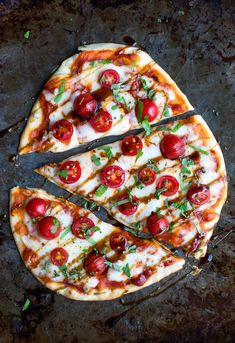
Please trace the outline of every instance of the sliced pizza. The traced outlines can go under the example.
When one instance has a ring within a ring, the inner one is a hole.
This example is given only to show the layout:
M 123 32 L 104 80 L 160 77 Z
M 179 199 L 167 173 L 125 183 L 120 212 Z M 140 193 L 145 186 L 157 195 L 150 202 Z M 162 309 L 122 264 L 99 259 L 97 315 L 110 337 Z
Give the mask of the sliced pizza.
M 204 256 L 215 224 L 219 219 L 220 213 L 227 196 L 227 183 L 225 166 L 221 150 L 212 133 L 201 116 L 192 116 L 187 119 L 154 128 L 148 136 L 143 134 L 127 136 L 123 140 L 95 149 L 83 154 L 73 156 L 66 160 L 59 163 L 49 164 L 37 169 L 36 171 L 61 187 L 74 194 L 80 194 L 106 208 L 115 219 L 129 227 L 150 232 L 159 240 L 169 243 L 175 247 L 182 247 L 186 252 L 198 257 Z
M 19 153 L 23 154 L 35 151 L 46 151 L 59 152 L 71 149 L 104 136 L 119 135 L 135 128 L 143 127 L 148 129 L 150 125 L 155 123 L 165 118 L 177 115 L 193 109 L 186 97 L 166 72 L 146 53 L 137 48 L 123 45 L 106 43 L 104 44 L 96 44 L 79 47 L 80 52 L 66 60 L 61 65 L 44 86 L 33 108 L 26 126 L 20 140 Z
M 58 197 L 55 197 L 40 189 L 27 189 L 16 187 L 11 190 L 10 203 L 10 222 L 14 238 L 21 256 L 26 266 L 43 285 L 67 297 L 77 300 L 106 300 L 118 297 L 126 293 L 135 291 L 152 284 L 182 268 L 184 261 L 181 257 L 174 256 L 169 250 L 153 240 L 146 240 L 135 236 L 119 228 L 104 222 L 89 211 Z

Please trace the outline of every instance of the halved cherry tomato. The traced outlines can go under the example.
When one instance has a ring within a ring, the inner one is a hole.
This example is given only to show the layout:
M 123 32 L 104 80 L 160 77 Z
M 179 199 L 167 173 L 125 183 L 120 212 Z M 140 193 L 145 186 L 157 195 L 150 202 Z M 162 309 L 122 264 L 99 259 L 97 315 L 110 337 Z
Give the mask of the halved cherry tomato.
M 150 185 L 154 183 L 156 178 L 155 173 L 151 168 L 145 167 L 146 168 L 141 169 L 139 173 L 138 174 L 139 181 L 145 185 Z
M 36 252 L 31 249 L 27 248 L 26 247 L 23 251 L 23 260 L 26 264 L 27 265 L 32 268 L 37 268 L 38 265 L 40 261 L 40 257 L 39 256 Z
M 138 120 L 144 120 L 145 117 L 147 117 L 148 121 L 151 122 L 155 120 L 159 113 L 159 109 L 155 102 L 153 100 L 149 99 L 145 99 L 143 100 L 139 100 L 142 102 L 143 106 L 142 114 L 141 118 L 139 118 L 140 114 L 139 113 L 139 103 L 137 102 L 135 109 L 135 113 Z
M 142 273 L 136 276 L 131 278 L 131 282 L 135 285 L 140 287 L 144 285 L 145 284 L 147 280 L 146 276 Z
M 174 159 L 178 158 L 184 154 L 185 150 L 185 141 L 180 137 L 176 135 L 172 134 L 167 134 L 169 135 L 164 136 L 160 143 L 160 146 L 162 154 L 169 159 L 173 160 Z
M 127 238 L 122 234 L 120 233 L 114 233 L 116 234 L 112 234 L 112 236 L 110 238 L 110 247 L 114 250 L 118 250 L 116 251 L 121 252 L 125 250 L 126 250 L 128 242 Z
M 56 238 L 60 234 L 61 230 L 61 225 L 59 221 L 54 217 L 49 216 L 43 218 L 38 222 L 37 227 L 39 234 L 44 238 L 48 240 Z
M 84 267 L 87 273 L 91 275 L 99 275 L 103 274 L 107 267 L 107 266 L 105 263 L 105 258 L 99 255 L 94 254 L 90 254 L 85 260 L 84 263 Z
M 167 216 L 163 216 L 159 218 L 157 214 L 152 214 L 147 220 L 147 227 L 151 234 L 156 235 L 160 234 L 164 231 L 169 227 L 169 223 L 166 217 Z
M 143 144 L 141 140 L 138 136 L 132 135 L 127 137 L 126 137 L 122 140 L 121 144 L 121 148 L 124 155 L 129 156 L 133 156 L 137 155 L 138 149 L 141 150 L 143 149 Z
M 165 191 L 161 192 L 161 195 L 168 196 L 172 196 L 177 193 L 177 192 L 179 188 L 179 184 L 176 178 L 172 176 L 168 175 L 165 175 L 159 178 L 158 179 L 156 185 L 156 189 L 166 189 Z
M 72 137 L 73 133 L 73 126 L 69 121 L 65 119 L 61 119 L 53 124 L 52 126 L 52 130 L 54 137 L 58 140 L 62 141 L 66 141 L 68 140 Z
M 198 185 L 194 184 L 189 188 L 187 195 L 188 200 L 192 203 L 196 205 L 200 205 L 204 204 L 209 201 L 210 197 L 210 191 L 207 187 L 207 186 L 202 184 Z
M 33 198 L 27 203 L 26 208 L 27 213 L 29 214 L 31 218 L 43 217 L 45 215 L 47 208 L 47 203 L 44 199 L 38 198 Z
M 85 236 L 87 236 L 91 237 L 94 233 L 94 231 L 93 230 L 89 230 L 90 228 L 95 226 L 94 222 L 89 218 L 85 216 L 82 216 L 73 222 L 72 227 L 72 233 L 77 237 L 81 239 L 85 239 Z
M 75 98 L 74 105 L 75 110 L 78 116 L 79 115 L 81 117 L 86 119 L 88 117 L 92 115 L 96 110 L 98 105 L 96 100 L 95 99 L 91 94 L 87 93 L 83 94 L 82 94 Z
M 81 175 L 81 169 L 80 164 L 76 161 L 66 161 L 59 167 L 59 171 L 57 172 L 61 181 L 64 183 L 69 184 L 76 182 L 80 179 Z
M 100 73 L 98 80 L 101 85 L 102 88 L 110 89 L 112 85 L 120 82 L 120 77 L 117 71 L 112 69 L 107 69 Z
M 60 266 L 66 263 L 68 259 L 69 255 L 67 251 L 65 249 L 61 248 L 54 248 L 50 253 L 50 260 L 52 263 L 53 264 L 57 266 Z
M 111 114 L 105 111 L 101 110 L 98 111 L 98 112 L 91 117 L 89 122 L 95 131 L 100 132 L 105 132 L 109 130 L 112 126 L 112 118 Z
M 118 208 L 121 213 L 127 216 L 129 216 L 133 214 L 137 211 L 139 202 L 136 196 L 132 196 L 132 202 L 129 202 L 119 205 Z M 128 196 L 130 195 L 126 194 L 119 198 L 119 201 L 124 200 L 130 197 Z
M 124 183 L 125 179 L 125 171 L 120 167 L 115 165 L 111 165 L 104 168 L 101 174 L 101 179 L 103 184 L 106 186 L 110 188 L 118 188 Z

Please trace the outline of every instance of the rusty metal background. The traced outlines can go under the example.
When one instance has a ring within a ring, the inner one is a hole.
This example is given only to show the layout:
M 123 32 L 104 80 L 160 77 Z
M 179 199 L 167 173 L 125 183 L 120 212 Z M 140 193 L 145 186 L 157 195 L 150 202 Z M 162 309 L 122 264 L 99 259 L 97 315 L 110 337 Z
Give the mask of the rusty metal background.
M 95 343 L 125 342 L 144 343 L 216 343 L 229 343 L 235 341 L 234 270 L 235 166 L 234 145 L 235 126 L 234 107 L 235 85 L 234 1 L 224 0 L 204 1 L 104 0 L 24 1 L 2 0 L 0 4 L 0 167 L 1 190 L 0 197 L 1 214 L 0 236 L 0 343 L 20 342 Z M 41 187 L 57 195 L 69 195 L 32 172 L 34 168 L 46 162 L 59 160 L 71 154 L 33 154 L 20 157 L 16 155 L 20 132 L 37 94 L 54 69 L 66 58 L 75 53 L 80 42 L 122 42 L 124 36 L 130 36 L 148 51 L 170 74 L 188 96 L 198 113 L 202 114 L 219 141 L 224 152 L 229 178 L 229 197 L 212 240 L 209 245 L 209 254 L 199 265 L 201 273 L 195 276 L 189 275 L 191 261 L 184 270 L 169 280 L 163 280 L 159 286 L 153 286 L 115 301 L 85 303 L 68 300 L 51 292 L 39 284 L 26 269 L 20 259 L 10 231 L 7 215 L 9 189 L 14 185 Z M 27 297 L 31 299 L 31 305 L 25 313 L 20 310 Z M 22 36 L 28 29 L 31 33 L 28 40 Z

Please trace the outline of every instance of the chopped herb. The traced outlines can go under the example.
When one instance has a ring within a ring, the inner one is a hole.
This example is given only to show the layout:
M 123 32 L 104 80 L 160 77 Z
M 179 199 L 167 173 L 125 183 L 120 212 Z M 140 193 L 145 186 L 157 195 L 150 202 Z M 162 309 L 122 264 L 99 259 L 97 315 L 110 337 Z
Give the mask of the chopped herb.
M 105 82 L 106 80 L 106 78 L 104 74 L 101 79 L 99 81 L 101 84 Z
M 185 12 L 183 10 L 179 10 L 178 13 L 179 16 L 184 16 Z
M 137 223 L 133 223 L 132 226 L 137 228 L 138 231 L 141 231 L 142 230 L 142 226 L 141 222 L 135 222 Z
M 135 161 L 136 163 L 137 161 L 143 154 L 143 153 L 142 149 L 137 149 L 137 153 Z
M 61 99 L 65 89 L 65 86 L 66 80 L 61 80 L 61 83 L 59 88 L 59 92 L 55 98 L 54 97 L 54 102 L 58 103 Z
M 98 150 L 104 150 L 105 153 L 108 159 L 109 160 L 113 158 L 113 156 L 112 149 L 110 147 L 106 146 L 101 146 L 103 147 L 99 147 Z
M 131 276 L 129 264 L 128 263 L 125 265 L 126 266 L 122 268 L 122 270 L 129 278 Z
M 113 95 L 118 102 L 123 102 L 123 98 L 120 94 L 119 90 L 118 89 L 114 89 L 113 90 L 112 89 Z
M 100 197 L 101 196 L 107 191 L 107 187 L 104 185 L 100 185 L 98 189 L 96 190 L 95 195 L 96 196 Z
M 118 106 L 116 105 L 112 105 L 111 109 L 114 110 L 118 109 Z
M 21 312 L 26 311 L 30 304 L 30 300 L 27 298 L 23 306 L 22 310 L 23 311 Z
M 130 202 L 130 198 L 129 197 L 124 199 L 123 199 L 112 204 L 111 208 L 119 206 L 123 204 L 125 204 L 129 202 Z
M 105 264 L 110 267 L 112 268 L 113 264 L 113 263 L 109 261 L 105 261 Z
M 131 246 L 130 245 L 128 249 L 131 253 L 135 253 L 137 248 L 137 246 L 133 244 Z
M 198 175 L 195 175 L 195 178 L 197 186 L 199 186 L 200 185 L 200 181 Z
M 187 166 L 186 167 L 194 165 L 194 161 L 192 160 L 188 157 L 183 157 L 185 158 L 182 158 L 181 162 L 183 166 Z
M 60 271 L 61 271 L 65 278 L 68 278 L 69 275 L 68 274 L 67 266 L 64 264 L 58 267 Z
M 142 120 L 143 108 L 143 103 L 142 101 L 138 99 L 137 104 L 138 108 L 138 112 L 137 117 L 139 124 Z
M 128 105 L 124 96 L 122 96 L 122 101 L 127 108 L 128 108 Z
M 168 207 L 169 205 L 169 200 L 168 199 L 169 198 L 165 199 L 164 203 L 165 207 Z
M 54 218 L 53 221 L 53 228 L 51 229 L 51 233 L 54 234 L 55 234 L 60 225 L 60 221 L 59 223 L 58 219 Z
M 25 39 L 29 39 L 31 33 L 28 29 L 27 31 L 25 31 L 23 35 Z
M 45 262 L 42 267 L 42 269 L 46 271 L 48 273 L 49 272 L 49 268 L 51 264 L 52 263 L 48 260 L 46 261 Z
M 84 253 L 85 253 L 89 250 L 85 248 L 81 251 Z
M 89 228 L 83 228 L 82 231 L 86 234 L 91 234 L 92 232 L 96 232 L 101 231 L 100 227 L 98 226 L 93 226 Z
M 102 163 L 100 163 L 100 158 L 98 157 L 94 154 L 91 156 L 91 159 L 96 166 L 98 166 Z
M 174 133 L 179 130 L 182 126 L 182 123 L 179 122 L 170 130 Z
M 156 172 L 157 173 L 161 172 L 160 171 L 158 167 L 154 165 L 154 161 L 153 160 L 149 160 L 146 166 L 150 168 Z
M 122 268 L 116 264 L 109 261 L 105 261 L 105 264 L 110 267 L 119 272 L 122 271 Z
M 111 89 L 114 90 L 120 89 L 123 84 L 123 82 L 118 82 L 120 83 L 113 84 L 111 85 Z
M 57 175 L 64 177 L 66 180 L 68 177 L 68 170 L 60 170 L 56 172 L 56 176 Z
M 89 236 L 85 236 L 85 238 L 90 244 L 95 245 L 96 243 L 96 242 L 93 238 Z
M 95 248 L 93 250 L 97 256 L 98 254 L 99 256 L 99 251 Z
M 185 200 L 181 203 L 177 203 L 179 202 L 172 203 L 172 207 L 179 210 L 183 216 L 183 217 L 187 217 L 186 212 L 190 209 L 189 206 L 189 201 L 187 200 Z
M 168 106 L 166 104 L 164 108 L 162 115 L 163 114 L 164 117 L 169 117 L 170 115 L 170 111 Z
M 186 167 L 182 167 L 181 169 L 181 173 L 184 174 L 191 174 L 191 171 Z
M 97 62 L 93 61 L 89 63 L 90 65 L 90 66 L 94 67 L 96 63 Z
M 150 89 L 147 85 L 147 84 L 146 80 L 141 77 L 140 78 L 141 82 L 145 91 L 146 91 L 148 97 L 151 99 L 154 97 L 155 93 L 151 90 Z
M 96 62 L 103 64 L 107 64 L 113 62 L 110 60 L 99 60 Z
M 147 118 L 148 117 L 145 117 L 141 124 L 145 131 L 146 132 L 145 136 L 149 136 L 151 134 L 152 130 L 152 129 Z
M 197 151 L 203 154 L 208 155 L 209 155 L 208 151 L 206 151 L 202 149 L 196 147 L 196 146 L 189 144 L 188 145 L 188 146 Z
M 155 211 L 156 211 L 158 218 L 161 218 L 162 216 L 161 211 L 158 207 Z
M 161 189 L 157 189 L 155 193 L 155 196 L 157 200 L 159 200 L 161 193 L 165 192 L 166 190 L 167 192 L 167 188 L 159 188 Z
M 136 187 L 139 189 L 143 189 L 144 187 L 141 183 L 138 178 L 139 177 L 135 175 L 133 176 L 135 183 Z
M 53 278 L 58 277 L 61 275 L 55 270 L 53 272 Z
M 174 227 L 174 223 L 170 223 L 168 231 L 168 233 L 172 233 Z
M 101 251 L 101 254 L 104 255 L 105 255 L 107 251 L 107 247 L 103 247 Z
M 67 226 L 69 227 L 66 227 L 64 231 L 62 233 L 60 237 L 60 239 L 63 239 L 70 231 L 71 233 L 71 226 Z

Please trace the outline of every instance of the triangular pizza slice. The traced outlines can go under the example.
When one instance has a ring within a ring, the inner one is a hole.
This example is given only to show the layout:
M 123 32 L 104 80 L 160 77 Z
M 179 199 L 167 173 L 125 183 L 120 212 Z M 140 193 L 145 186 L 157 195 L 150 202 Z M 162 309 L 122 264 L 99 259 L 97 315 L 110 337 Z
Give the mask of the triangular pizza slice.
M 73 156 L 64 161 L 43 166 L 35 171 L 73 194 L 80 194 L 106 208 L 113 217 L 127 226 L 137 230 L 149 231 L 159 240 L 165 241 L 176 247 L 180 247 L 197 258 L 205 255 L 208 242 L 227 196 L 227 183 L 225 166 L 221 150 L 212 133 L 201 116 L 192 116 L 187 119 L 154 128 L 151 134 L 147 136 L 143 134 L 127 136 L 123 140 L 95 149 L 83 154 Z
M 174 256 L 169 250 L 153 240 L 145 240 L 129 233 L 119 228 L 104 222 L 89 211 L 61 198 L 53 196 L 40 189 L 28 189 L 16 187 L 11 190 L 10 199 L 10 221 L 13 235 L 22 258 L 26 266 L 43 285 L 67 297 L 77 300 L 106 300 L 118 297 L 126 293 L 135 291 L 152 284 L 182 268 L 184 261 L 181 257 Z
M 20 140 L 19 153 L 23 154 L 35 151 L 46 151 L 59 152 L 68 150 L 102 137 L 114 135 L 119 135 L 128 131 L 142 126 L 148 131 L 150 124 L 156 123 L 165 118 L 177 115 L 193 109 L 186 97 L 166 72 L 145 52 L 136 47 L 131 47 L 123 45 L 106 43 L 104 44 L 96 44 L 79 47 L 80 52 L 66 60 L 61 65 L 44 86 L 33 108 L 26 126 Z

